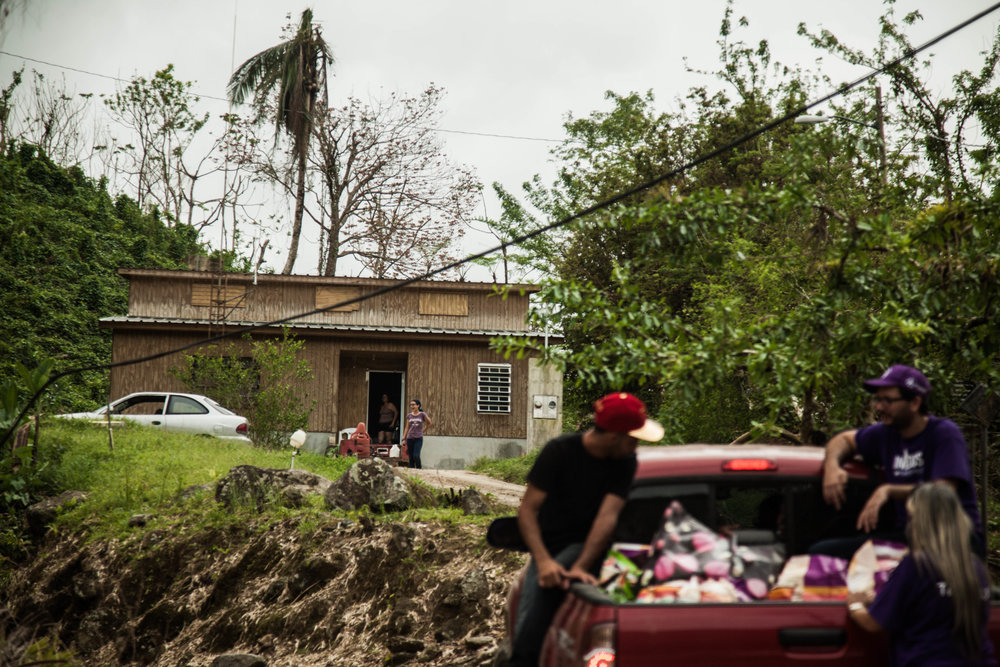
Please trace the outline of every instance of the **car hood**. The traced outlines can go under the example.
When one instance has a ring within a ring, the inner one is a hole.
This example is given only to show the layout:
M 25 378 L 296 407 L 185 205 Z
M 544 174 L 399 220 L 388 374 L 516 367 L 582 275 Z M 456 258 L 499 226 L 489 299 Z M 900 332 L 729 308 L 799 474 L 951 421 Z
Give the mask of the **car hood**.
M 76 413 L 66 413 L 54 415 L 56 417 L 60 418 L 79 419 L 86 418 L 90 419 L 103 418 L 105 414 L 96 412 L 78 412 Z

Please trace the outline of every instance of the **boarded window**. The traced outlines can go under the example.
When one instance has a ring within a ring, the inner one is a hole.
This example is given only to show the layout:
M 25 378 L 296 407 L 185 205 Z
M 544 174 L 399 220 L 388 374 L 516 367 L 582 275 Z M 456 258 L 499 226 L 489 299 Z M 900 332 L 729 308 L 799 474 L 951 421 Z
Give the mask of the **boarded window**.
M 246 291 L 246 285 L 220 285 L 216 283 L 196 283 L 192 285 L 191 298 L 191 305 L 204 307 L 221 306 L 228 308 L 236 308 L 245 307 Z
M 315 307 L 318 309 L 329 309 L 329 312 L 347 312 L 359 310 L 360 306 L 358 302 L 344 306 L 333 308 L 329 307 L 343 302 L 358 298 L 360 295 L 360 288 L 348 286 L 317 286 L 315 294 Z
M 419 296 L 419 314 L 427 315 L 468 316 L 468 294 L 459 293 L 421 292 Z
M 478 368 L 477 413 L 502 413 L 509 414 L 511 410 L 511 364 L 497 364 L 479 363 Z

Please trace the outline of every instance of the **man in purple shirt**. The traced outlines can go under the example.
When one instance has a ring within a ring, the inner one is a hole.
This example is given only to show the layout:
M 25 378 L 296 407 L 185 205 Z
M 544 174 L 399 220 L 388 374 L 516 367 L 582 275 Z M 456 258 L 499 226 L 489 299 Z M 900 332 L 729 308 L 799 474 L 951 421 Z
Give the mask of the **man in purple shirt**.
M 863 386 L 872 395 L 872 401 L 880 420 L 877 424 L 838 433 L 826 445 L 823 486 L 824 500 L 839 509 L 843 506 L 848 475 L 841 464 L 859 453 L 867 463 L 883 466 L 886 479 L 872 494 L 858 517 L 857 528 L 869 534 L 876 528 L 881 508 L 891 500 L 895 506 L 895 533 L 884 537 L 901 541 L 906 522 L 905 500 L 918 483 L 943 479 L 954 488 L 973 524 L 979 550 L 984 549 L 983 532 L 964 438 L 959 428 L 952 421 L 929 414 L 927 403 L 931 388 L 929 381 L 919 370 L 906 365 L 893 365 L 881 377 L 866 381 Z M 848 558 L 869 536 L 862 536 L 851 549 L 844 541 L 837 553 L 827 544 L 817 545 L 810 551 Z

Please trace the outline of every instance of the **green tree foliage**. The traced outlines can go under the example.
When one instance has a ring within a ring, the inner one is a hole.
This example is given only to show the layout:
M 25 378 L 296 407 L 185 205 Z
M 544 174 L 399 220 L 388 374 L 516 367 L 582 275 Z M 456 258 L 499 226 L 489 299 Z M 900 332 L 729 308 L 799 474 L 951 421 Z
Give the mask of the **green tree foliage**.
M 153 214 L 142 214 L 133 199 L 109 195 L 104 183 L 94 183 L 77 168 L 60 168 L 32 145 L 13 145 L 0 159 L 0 313 L 0 378 L 18 379 L 17 364 L 33 370 L 44 358 L 56 359 L 56 371 L 107 364 L 110 360 L 111 334 L 98 326 L 99 318 L 127 313 L 127 283 L 116 274 L 119 267 L 184 268 L 186 256 L 202 252 L 195 230 L 189 227 L 168 228 Z M 108 374 L 98 371 L 62 379 L 47 393 L 45 407 L 55 411 L 90 408 L 108 398 Z M 20 400 L 27 400 L 26 387 L 20 386 Z
M 996 71 L 1000 56 L 1000 38 L 994 36 L 993 42 L 983 53 L 983 61 L 977 71 L 963 71 L 953 77 L 953 90 L 940 95 L 927 81 L 934 64 L 928 60 L 905 59 L 888 71 L 888 86 L 896 110 L 887 120 L 899 140 L 900 151 L 920 150 L 923 159 L 908 174 L 907 185 L 926 201 L 947 200 L 969 193 L 975 195 L 996 191 L 999 162 L 996 148 L 1000 135 L 1000 89 L 997 85 Z M 855 65 L 875 68 L 913 50 L 913 46 L 905 33 L 905 28 L 923 20 L 919 11 L 909 12 L 897 22 L 891 1 L 887 3 L 887 13 L 880 19 L 880 38 L 877 47 L 869 52 L 850 47 L 825 29 L 813 34 L 803 25 L 799 25 L 799 33 L 809 38 L 813 45 Z
M 235 356 L 232 349 L 223 352 L 216 346 L 210 346 L 195 354 L 185 355 L 182 365 L 172 368 L 171 373 L 185 384 L 190 390 L 210 395 L 222 404 L 247 417 L 250 424 L 250 436 L 255 445 L 269 450 L 287 446 L 289 433 L 300 428 L 305 428 L 314 405 L 303 397 L 302 384 L 311 377 L 311 370 L 306 362 L 297 358 L 304 344 L 286 332 L 280 340 L 265 339 L 253 341 L 247 336 L 251 356 L 244 358 Z
M 541 352 L 564 368 L 578 404 L 610 389 L 627 388 L 641 393 L 668 424 L 670 440 L 730 441 L 753 427 L 756 432 L 790 431 L 806 442 L 817 432 L 857 423 L 868 409 L 858 385 L 891 363 L 912 362 L 928 372 L 946 409 L 956 379 L 998 385 L 997 278 L 998 202 L 991 186 L 969 178 L 940 155 L 917 158 L 893 152 L 882 166 L 878 135 L 867 128 L 829 123 L 818 129 L 789 123 L 612 210 L 605 210 L 573 228 L 555 277 L 538 296 L 548 307 L 533 310 L 534 325 L 564 331 L 567 345 Z M 722 92 L 693 89 L 684 112 L 665 116 L 652 110 L 652 97 L 610 95 L 614 109 L 567 123 L 568 140 L 555 154 L 565 161 L 558 181 L 550 188 L 528 187 L 528 200 L 554 217 L 582 209 L 607 196 L 714 149 L 800 106 L 816 83 L 798 72 L 772 65 L 765 42 L 751 48 L 733 39 L 731 16 L 727 10 L 720 39 Z M 952 97 L 916 109 L 907 101 L 928 96 L 913 66 L 891 71 L 888 120 L 924 113 L 926 120 L 893 127 L 892 144 L 930 146 L 924 133 L 973 122 L 987 126 L 996 113 L 995 46 L 977 74 L 960 73 Z M 874 88 L 847 98 L 835 113 L 872 123 Z M 997 139 L 991 129 L 983 132 L 985 144 L 972 173 L 996 173 Z M 883 33 L 903 45 L 890 13 L 883 21 Z M 943 125 L 934 119 L 940 110 L 967 109 Z M 528 342 L 506 341 L 505 350 L 521 352 Z

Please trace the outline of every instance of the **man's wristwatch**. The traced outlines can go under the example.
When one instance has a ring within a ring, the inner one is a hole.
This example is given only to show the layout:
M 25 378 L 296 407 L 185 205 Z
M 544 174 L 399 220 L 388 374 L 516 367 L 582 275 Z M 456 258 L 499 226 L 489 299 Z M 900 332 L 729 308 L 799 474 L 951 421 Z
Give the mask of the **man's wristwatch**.
M 865 605 L 861 602 L 856 601 L 849 604 L 848 607 L 849 611 L 852 612 L 862 611 L 866 609 Z

